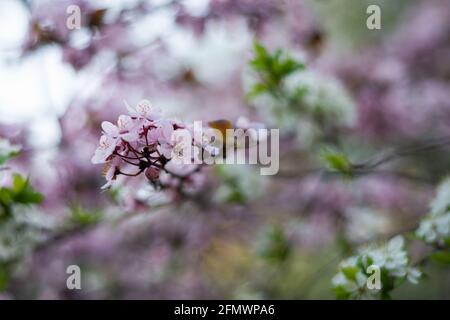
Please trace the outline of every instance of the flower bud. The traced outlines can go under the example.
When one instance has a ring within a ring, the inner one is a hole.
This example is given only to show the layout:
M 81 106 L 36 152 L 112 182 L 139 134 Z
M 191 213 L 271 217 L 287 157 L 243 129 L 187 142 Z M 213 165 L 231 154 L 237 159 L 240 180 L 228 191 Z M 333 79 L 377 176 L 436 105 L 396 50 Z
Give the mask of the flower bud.
M 150 167 L 145 170 L 145 175 L 150 181 L 154 181 L 158 179 L 159 177 L 160 169 L 155 167 Z

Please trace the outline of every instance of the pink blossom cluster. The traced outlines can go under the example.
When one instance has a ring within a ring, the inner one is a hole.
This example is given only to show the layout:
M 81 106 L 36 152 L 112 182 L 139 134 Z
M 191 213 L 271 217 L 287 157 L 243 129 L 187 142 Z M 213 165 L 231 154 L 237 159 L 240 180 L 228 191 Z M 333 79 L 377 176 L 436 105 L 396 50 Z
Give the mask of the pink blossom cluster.
M 181 122 L 167 119 L 162 117 L 161 110 L 152 106 L 148 100 L 143 100 L 134 108 L 126 105 L 130 115 L 120 115 L 116 125 L 107 121 L 102 122 L 103 133 L 100 139 L 99 145 L 91 161 L 95 164 L 105 164 L 104 173 L 107 182 L 102 188 L 109 188 L 119 175 L 135 177 L 143 173 L 148 180 L 156 187 L 164 187 L 166 183 L 173 184 L 169 178 L 184 179 L 191 174 L 200 170 L 201 163 L 200 158 L 207 154 L 214 157 L 219 154 L 219 149 L 208 142 L 207 138 L 203 133 L 193 134 L 193 126 L 188 126 Z M 198 139 L 192 138 L 186 142 L 186 133 L 190 137 L 201 137 Z M 166 174 L 166 179 L 161 179 L 161 173 Z

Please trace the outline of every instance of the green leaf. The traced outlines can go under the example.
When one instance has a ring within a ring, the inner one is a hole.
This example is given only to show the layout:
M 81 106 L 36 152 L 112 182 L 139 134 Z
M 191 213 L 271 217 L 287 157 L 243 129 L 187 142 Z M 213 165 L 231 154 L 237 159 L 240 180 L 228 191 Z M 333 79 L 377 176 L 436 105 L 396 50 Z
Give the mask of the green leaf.
M 256 58 L 265 59 L 269 58 L 269 54 L 267 50 L 261 43 L 256 40 L 255 40 L 253 44 L 253 46 Z
M 450 237 L 445 239 L 444 238 L 444 242 L 445 246 L 450 247 Z
M 244 204 L 248 201 L 245 191 L 240 186 L 239 181 L 239 177 L 232 174 L 227 170 L 225 166 L 218 165 L 214 168 L 215 172 L 222 182 L 222 186 L 226 192 L 224 192 L 225 195 L 223 199 L 224 202 L 229 203 Z
M 299 101 L 303 99 L 308 93 L 309 92 L 309 88 L 305 86 L 299 86 L 294 90 L 292 98 L 295 101 Z
M 11 203 L 13 199 L 12 198 L 12 193 L 10 189 L 4 188 L 0 188 L 0 204 L 1 204 L 5 206 L 9 206 Z
M 271 61 L 270 56 L 268 52 L 264 46 L 260 43 L 256 41 L 254 43 L 254 50 L 255 56 L 250 62 L 250 64 L 254 70 L 261 71 L 268 69 L 270 66 Z
M 0 265 L 0 292 L 1 292 L 5 291 L 8 283 L 9 277 L 9 271 L 6 265 Z
M 76 223 L 74 224 L 87 225 L 94 224 L 100 221 L 101 220 L 103 215 L 99 212 L 89 212 L 78 206 L 77 206 L 72 209 L 72 214 L 70 218 L 71 222 Z
M 333 290 L 335 294 L 337 299 L 342 300 L 346 300 L 350 299 L 351 294 L 342 286 L 337 286 L 333 288 Z
M 362 269 L 365 274 L 367 275 L 367 273 L 366 271 L 369 266 L 373 264 L 373 258 L 368 255 L 364 254 L 359 257 L 357 263 L 358 267 Z
M 415 241 L 422 241 L 423 239 L 416 234 L 415 231 L 411 231 L 413 232 L 408 232 L 404 233 L 404 236 L 406 240 Z
M 17 152 L 16 154 L 12 154 L 11 153 L 4 155 L 0 155 L 0 165 L 3 165 L 5 163 L 15 155 L 17 155 Z
M 354 281 L 356 281 L 356 276 L 359 270 L 358 267 L 354 266 L 349 266 L 341 268 L 341 272 L 344 274 L 347 279 Z
M 10 145 L 8 141 L 3 139 L 0 139 L 0 165 L 2 165 L 12 158 L 18 155 L 20 151 L 20 146 Z
M 430 255 L 430 259 L 435 262 L 441 264 L 446 265 L 450 265 L 450 251 L 446 251 L 442 250 L 444 251 L 439 251 L 435 252 Z
M 341 153 L 330 150 L 326 150 L 322 152 L 322 159 L 323 159 L 330 170 L 336 171 L 346 175 L 350 175 L 352 171 L 352 165 L 348 158 L 343 154 Z
M 14 194 L 18 194 L 22 192 L 26 187 L 28 183 L 28 181 L 18 174 L 14 174 L 13 177 L 13 186 L 12 191 L 13 189 Z
M 381 268 L 381 281 L 382 285 L 381 298 L 386 300 L 391 299 L 389 293 L 391 291 L 395 288 L 395 278 L 391 277 L 388 272 L 385 268 Z
M 268 88 L 266 84 L 262 83 L 256 83 L 250 90 L 247 94 L 247 99 L 252 99 L 259 95 L 260 95 L 268 91 Z
M 264 233 L 262 237 L 258 252 L 261 257 L 271 262 L 277 263 L 281 263 L 287 260 L 290 255 L 291 251 L 291 245 L 288 240 L 282 227 L 275 225 L 268 228 Z
M 230 203 L 240 204 L 244 204 L 248 201 L 247 200 L 244 194 L 239 190 L 233 189 L 235 190 L 231 190 L 227 197 L 226 196 L 225 202 Z
M 288 75 L 298 70 L 304 69 L 305 68 L 304 64 L 300 63 L 289 57 L 285 59 L 287 60 L 283 60 L 279 62 L 278 69 L 280 74 L 284 75 Z
M 29 180 L 24 178 L 18 174 L 13 174 L 13 185 L 11 190 L 12 196 L 12 201 L 22 204 L 35 204 L 39 203 L 43 201 L 43 196 L 39 193 L 34 190 L 29 183 Z
M 269 92 L 273 95 L 279 94 L 281 84 L 285 77 L 294 72 L 305 68 L 305 65 L 297 61 L 282 50 L 277 48 L 272 54 L 259 42 L 255 41 L 254 44 L 254 57 L 249 63 L 253 70 L 257 72 L 260 77 L 261 81 L 252 88 L 248 94 L 249 99 L 264 92 Z

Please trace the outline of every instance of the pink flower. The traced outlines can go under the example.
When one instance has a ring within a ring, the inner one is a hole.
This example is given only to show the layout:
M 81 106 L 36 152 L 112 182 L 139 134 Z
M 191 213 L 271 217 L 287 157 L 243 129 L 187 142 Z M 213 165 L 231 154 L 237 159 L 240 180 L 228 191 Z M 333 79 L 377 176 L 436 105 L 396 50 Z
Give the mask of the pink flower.
M 117 144 L 117 139 L 107 135 L 102 135 L 100 139 L 99 145 L 100 145 L 96 150 L 94 155 L 91 160 L 92 163 L 97 164 L 106 163 L 111 156 L 114 152 L 116 148 Z
M 120 115 L 118 119 L 117 126 L 116 126 L 110 122 L 106 121 L 102 122 L 102 128 L 105 134 L 109 136 L 114 139 L 119 137 L 126 141 L 130 142 L 139 139 L 138 129 L 139 131 L 139 123 L 133 120 L 130 116 L 124 115 Z
M 115 179 L 116 179 L 117 175 L 120 171 L 120 166 L 122 163 L 122 159 L 118 157 L 114 157 L 112 160 L 105 165 L 104 172 L 105 179 L 107 180 L 107 183 L 100 188 L 102 189 L 106 189 L 110 187 Z
M 202 145 L 197 143 L 192 136 L 192 130 L 187 129 L 186 125 L 180 122 L 167 119 L 159 119 L 159 111 L 151 106 L 147 100 L 142 100 L 135 109 L 128 107 L 130 115 L 120 115 L 116 125 L 107 121 L 102 122 L 101 126 L 103 131 L 99 146 L 92 159 L 92 163 L 106 163 L 104 173 L 107 182 L 101 189 L 110 188 L 118 175 L 122 175 L 130 177 L 136 177 L 142 174 L 156 187 L 173 188 L 173 184 L 164 184 L 164 176 L 168 175 L 170 179 L 179 180 L 178 185 L 183 185 L 182 181 L 188 181 L 188 175 L 198 171 L 202 153 L 205 149 Z M 121 165 L 126 165 L 127 171 L 121 171 Z
M 160 122 L 158 128 L 156 129 L 157 131 L 157 137 L 159 144 L 158 151 L 168 159 L 172 158 L 171 157 L 172 150 L 175 144 L 174 135 L 174 130 L 173 125 L 170 121 L 166 120 Z
M 197 146 L 193 146 L 191 141 L 187 141 L 183 138 L 181 138 L 176 141 L 174 146 L 171 152 L 171 163 L 178 164 L 188 164 L 195 163 L 194 161 L 200 161 L 200 150 Z M 174 136 L 177 136 L 177 132 L 176 130 Z
M 141 100 L 134 109 L 128 105 L 127 104 L 127 108 L 131 117 L 134 117 L 142 119 L 152 120 L 156 120 L 160 119 L 161 115 L 161 110 L 152 106 L 152 104 L 147 100 Z
M 196 128 L 194 127 L 193 131 L 194 141 L 197 146 L 205 151 L 213 157 L 217 156 L 220 152 L 220 148 L 222 148 L 223 143 L 223 139 L 216 139 L 216 135 L 217 133 L 216 129 L 210 128 L 206 128 L 206 130 L 202 128 Z
M 156 128 L 148 130 L 146 138 L 147 139 L 146 142 L 148 142 L 149 145 L 153 145 L 152 146 L 157 144 L 159 139 L 160 133 L 160 131 Z

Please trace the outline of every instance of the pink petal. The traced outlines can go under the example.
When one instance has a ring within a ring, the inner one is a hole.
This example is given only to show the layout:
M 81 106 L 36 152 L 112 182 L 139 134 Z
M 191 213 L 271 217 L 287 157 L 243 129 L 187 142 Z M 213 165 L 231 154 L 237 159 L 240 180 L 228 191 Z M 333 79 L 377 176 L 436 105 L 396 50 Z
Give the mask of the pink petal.
M 105 156 L 105 154 L 104 150 L 100 149 L 97 149 L 95 152 L 94 156 L 91 158 L 91 162 L 94 164 L 99 164 L 108 162 L 106 160 L 107 156 Z
M 113 124 L 112 123 L 107 121 L 103 121 L 101 125 L 102 128 L 105 133 L 109 136 L 113 137 L 117 137 L 119 133 L 119 129 Z

